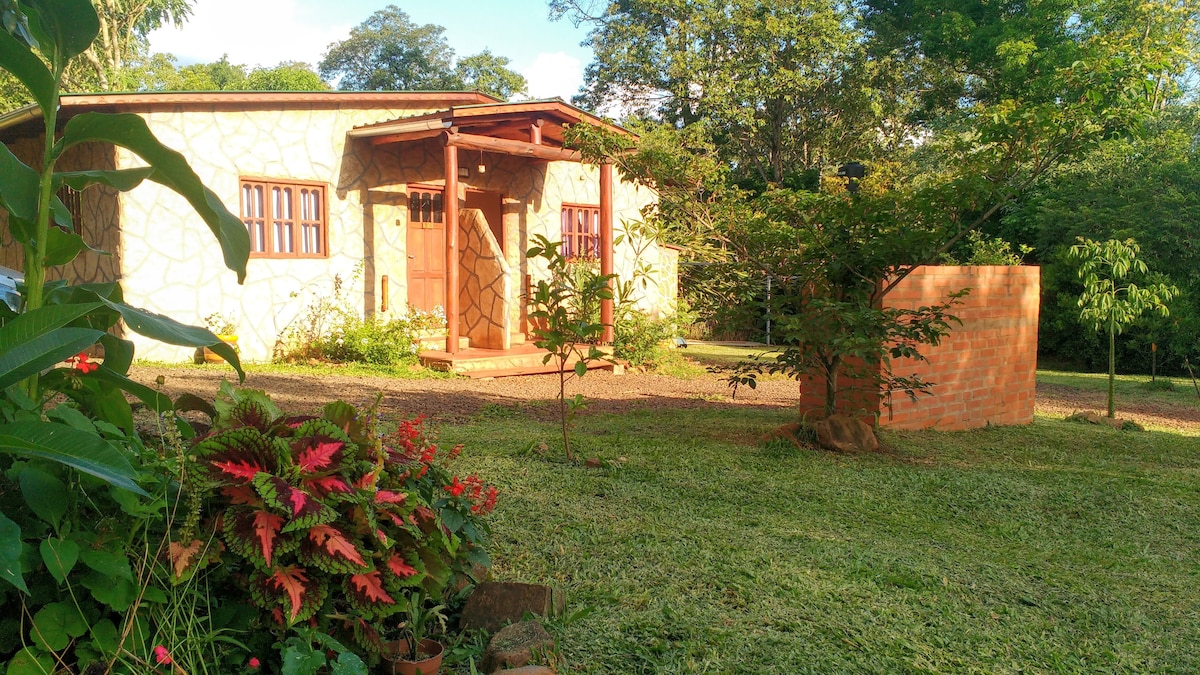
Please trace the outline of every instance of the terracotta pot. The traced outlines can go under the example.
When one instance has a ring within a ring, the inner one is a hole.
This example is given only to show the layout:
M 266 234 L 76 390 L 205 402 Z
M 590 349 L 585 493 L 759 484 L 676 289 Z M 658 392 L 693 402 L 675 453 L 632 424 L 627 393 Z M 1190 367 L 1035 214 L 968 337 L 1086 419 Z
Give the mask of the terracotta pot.
M 385 644 L 383 654 L 384 668 L 383 672 L 392 675 L 435 675 L 439 672 L 443 656 L 444 646 L 434 640 L 424 639 L 418 643 L 418 655 L 423 658 L 417 661 L 410 661 L 395 655 L 408 653 L 408 643 L 406 639 Z
M 209 363 L 223 363 L 224 359 L 207 348 L 202 348 L 204 362 Z M 218 339 L 237 350 L 238 335 L 217 334 Z

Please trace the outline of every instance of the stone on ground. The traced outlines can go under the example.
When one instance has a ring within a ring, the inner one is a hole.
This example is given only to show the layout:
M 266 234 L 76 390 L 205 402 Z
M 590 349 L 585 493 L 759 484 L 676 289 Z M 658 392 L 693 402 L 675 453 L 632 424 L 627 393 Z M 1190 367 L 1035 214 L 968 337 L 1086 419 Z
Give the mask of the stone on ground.
M 482 667 L 484 673 L 494 673 L 505 668 L 520 668 L 529 664 L 537 654 L 544 654 L 553 649 L 555 644 L 553 639 L 541 624 L 535 621 L 524 621 L 503 628 L 493 636 L 483 656 Z
M 852 453 L 859 452 L 873 452 L 879 450 L 879 442 L 871 426 L 855 418 L 844 415 L 833 415 L 825 419 L 817 421 L 813 426 L 817 436 L 818 444 L 823 448 L 836 451 Z
M 548 586 L 506 582 L 486 582 L 478 585 L 472 593 L 465 605 L 461 619 L 461 626 L 467 630 L 483 629 L 493 633 L 509 623 L 521 622 L 526 613 L 542 616 L 560 616 L 565 609 L 565 597 L 561 591 Z

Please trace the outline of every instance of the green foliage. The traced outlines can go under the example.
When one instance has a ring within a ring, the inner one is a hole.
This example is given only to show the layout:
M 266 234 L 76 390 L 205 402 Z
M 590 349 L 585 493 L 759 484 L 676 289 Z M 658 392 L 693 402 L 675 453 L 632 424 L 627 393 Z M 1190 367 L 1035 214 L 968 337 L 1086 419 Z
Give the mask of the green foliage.
M 455 53 L 446 40 L 444 27 L 431 24 L 419 25 L 413 22 L 407 13 L 394 4 L 375 12 L 362 23 L 351 29 L 350 38 L 330 45 L 318 67 L 321 78 L 337 82 L 338 89 L 352 91 L 395 90 L 403 91 L 476 89 L 504 99 L 526 92 L 527 84 L 523 76 L 508 68 L 509 58 L 493 55 L 489 50 L 455 61 Z
M 161 436 L 150 446 L 104 422 L 93 422 L 73 408 L 64 405 L 47 411 L 47 416 L 78 428 L 87 427 L 131 452 L 137 482 L 148 490 L 116 488 L 64 464 L 37 459 L 3 462 L 0 489 L 0 543 L 0 563 L 8 573 L 3 577 L 19 589 L 20 594 L 0 591 L 0 631 L 0 663 L 7 662 L 10 673 L 34 663 L 58 662 L 76 673 L 97 667 L 119 673 L 140 672 L 145 663 L 154 663 L 155 650 L 164 650 L 191 673 L 220 673 L 244 663 L 251 649 L 235 637 L 247 627 L 208 593 L 208 579 L 178 580 L 169 571 L 177 551 L 173 532 L 187 529 L 200 515 L 178 492 L 185 450 L 173 417 L 162 418 Z
M 216 62 L 192 64 L 177 69 L 174 55 L 156 53 L 129 67 L 127 76 L 131 83 L 130 88 L 142 91 L 324 91 L 330 88 L 308 64 L 297 62 L 282 62 L 274 66 L 249 68 L 245 65 L 231 63 L 226 55 Z
M 1108 140 L 1075 163 L 1052 172 L 1007 214 L 998 233 L 1007 239 L 1033 245 L 1042 271 L 1042 308 L 1039 332 L 1039 351 L 1043 356 L 1098 371 L 1107 369 L 1107 342 L 1080 324 L 1076 300 L 1084 289 L 1066 252 L 1079 235 L 1097 240 L 1135 238 L 1141 247 L 1139 258 L 1182 291 L 1172 306 L 1169 321 L 1150 316 L 1128 327 L 1117 339 L 1117 365 L 1119 372 L 1150 372 L 1150 344 L 1158 344 L 1159 366 L 1165 373 L 1184 374 L 1183 358 L 1200 359 L 1200 255 L 1193 245 L 1195 213 L 1200 213 L 1200 150 L 1192 141 L 1200 129 L 1195 105 L 1166 111 L 1135 135 Z
M 508 67 L 512 60 L 506 57 L 494 55 L 486 49 L 481 53 L 459 59 L 455 66 L 455 73 L 463 88 L 481 91 L 503 100 L 509 100 L 517 96 L 526 94 L 528 85 L 524 76 Z
M 919 347 L 937 344 L 957 320 L 950 311 L 967 289 L 952 294 L 943 302 L 911 309 L 880 306 L 886 293 L 948 235 L 934 213 L 942 191 L 917 189 L 899 184 L 889 189 L 868 182 L 857 197 L 777 190 L 757 200 L 759 216 L 739 224 L 730 235 L 736 261 L 717 267 L 729 286 L 743 289 L 744 301 L 729 310 L 771 317 L 781 350 L 772 362 L 748 362 L 730 378 L 731 384 L 753 386 L 761 372 L 781 372 L 796 378 L 810 375 L 824 381 L 825 414 L 838 412 L 839 378 L 849 376 L 871 390 L 900 391 L 914 397 L 932 385 L 919 377 L 898 375 L 891 370 L 892 359 L 924 359 Z M 771 295 L 757 295 L 765 276 L 772 278 Z
M 617 319 L 614 331 L 614 357 L 627 361 L 632 366 L 655 367 L 664 363 L 674 352 L 670 345 L 673 339 L 682 336 L 686 329 L 694 321 L 694 314 L 681 309 L 674 314 L 657 318 L 651 317 L 635 308 L 629 309 L 623 304 L 617 309 Z
M 369 671 L 366 664 L 343 644 L 330 636 L 312 628 L 295 630 L 296 634 L 286 640 L 283 647 L 281 670 L 282 675 L 315 675 L 326 672 L 336 675 L 367 675 Z
M 1026 244 L 1019 244 L 1014 252 L 1012 243 L 998 237 L 990 238 L 978 231 L 970 231 L 964 238 L 961 246 L 963 257 L 961 261 L 951 254 L 946 254 L 943 258 L 944 264 L 953 265 L 986 266 L 992 265 L 1007 266 L 1017 266 L 1023 264 L 1023 258 L 1033 252 L 1033 248 Z
M 596 345 L 605 328 L 591 308 L 598 308 L 601 300 L 614 298 L 610 283 L 614 277 L 596 274 L 586 264 L 580 265 L 566 259 L 560 251 L 561 242 L 551 242 L 541 235 L 534 235 L 533 246 L 525 253 L 528 259 L 542 259 L 550 276 L 549 280 L 540 278 L 528 297 L 535 346 L 547 351 L 544 362 L 556 361 L 559 374 L 559 410 L 565 454 L 572 459 L 569 435 L 569 427 L 575 412 L 584 404 L 580 395 L 571 399 L 566 398 L 566 383 L 572 377 L 582 377 L 586 374 L 588 363 L 605 357 Z M 574 358 L 574 369 L 568 373 L 567 367 Z
M 1109 342 L 1109 383 L 1107 413 L 1110 418 L 1115 417 L 1114 388 L 1116 355 L 1115 338 L 1120 332 L 1147 312 L 1155 312 L 1164 318 L 1170 314 L 1166 303 L 1179 293 L 1177 288 L 1161 281 L 1138 285 L 1137 278 L 1145 278 L 1149 273 L 1147 265 L 1137 257 L 1141 249 L 1134 240 L 1098 242 L 1080 237 L 1079 243 L 1071 248 L 1070 256 L 1079 262 L 1078 275 L 1083 281 L 1084 291 L 1079 298 L 1080 320 L 1095 331 L 1107 333 Z M 1135 278 L 1126 281 L 1132 274 Z
M 420 643 L 431 636 L 445 632 L 446 626 L 445 605 L 431 603 L 429 598 L 418 592 L 410 595 L 403 603 L 402 613 L 403 621 L 400 625 L 399 639 L 406 641 L 409 649 L 406 653 L 399 654 L 400 658 L 416 661 L 420 660 Z
M 376 317 L 362 317 L 347 298 L 346 283 L 339 275 L 334 275 L 332 293 L 319 295 L 292 324 L 286 327 L 279 339 L 283 351 L 277 355 L 277 360 L 290 361 L 314 359 L 336 363 L 358 363 L 387 366 L 416 362 L 417 346 L 421 335 L 444 328 L 446 319 L 439 313 L 427 313 L 408 306 L 405 317 L 382 320 Z M 360 270 L 356 270 L 351 281 L 358 279 Z
M 483 547 L 488 531 L 483 517 L 494 508 L 498 492 L 474 475 L 461 479 L 448 469 L 462 447 L 443 451 L 433 441 L 420 419 L 399 421 L 394 431 L 384 434 L 375 406 L 359 409 L 341 402 L 328 404 L 319 418 L 280 415 L 263 393 L 223 386 L 212 434 L 200 440 L 191 451 L 195 462 L 185 486 L 206 503 L 206 512 L 221 514 L 184 539 L 196 551 L 176 567 L 177 576 L 185 577 L 221 561 L 242 570 L 238 586 L 262 612 L 262 618 L 286 629 L 314 620 L 323 632 L 353 643 L 377 657 L 389 630 L 387 618 L 404 609 L 409 596 L 421 590 L 439 598 L 456 575 L 466 575 L 471 564 L 489 562 Z M 297 654 L 294 643 L 284 653 Z

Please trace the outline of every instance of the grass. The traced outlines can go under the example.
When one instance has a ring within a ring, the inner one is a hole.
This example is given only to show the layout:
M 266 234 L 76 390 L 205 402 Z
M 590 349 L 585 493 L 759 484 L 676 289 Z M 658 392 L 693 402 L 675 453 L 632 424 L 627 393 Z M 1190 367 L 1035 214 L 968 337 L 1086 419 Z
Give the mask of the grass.
M 1157 386 L 1151 385 L 1151 378 L 1146 375 L 1117 375 L 1114 380 L 1114 387 L 1118 408 L 1122 401 L 1153 402 L 1165 402 L 1186 405 L 1196 405 L 1200 399 L 1191 379 L 1187 377 L 1157 377 Z M 1038 383 L 1070 387 L 1081 390 L 1098 391 L 1107 391 L 1108 377 L 1106 373 L 1083 373 L 1047 370 L 1039 370 L 1037 375 Z M 1166 382 L 1170 382 L 1170 389 L 1166 389 Z
M 740 362 L 753 360 L 756 356 L 771 358 L 778 354 L 778 350 L 766 346 L 746 347 L 711 344 L 702 344 L 692 342 L 685 350 L 681 350 L 683 355 L 703 366 L 717 368 L 732 368 Z
M 504 490 L 494 521 L 496 578 L 562 585 L 576 619 L 550 622 L 571 673 L 1200 672 L 1200 654 L 1194 649 L 1200 617 L 1196 560 L 1200 558 L 1200 439 L 1155 432 L 1139 434 L 1039 418 L 1032 426 L 957 433 L 888 433 L 886 453 L 856 457 L 755 442 L 761 432 L 786 421 L 788 413 L 756 410 L 667 410 L 580 418 L 573 443 L 581 455 L 623 460 L 597 470 L 526 454 L 522 450 L 541 438 L 554 446 L 555 428 L 499 413 L 441 430 L 444 443 L 466 442 L 465 462 Z
M 434 370 L 414 364 L 405 364 L 390 366 L 357 363 L 335 364 L 331 363 L 305 364 L 295 364 L 267 362 L 263 363 L 243 363 L 242 366 L 246 373 L 277 374 L 303 376 L 321 376 L 336 375 L 381 378 L 412 379 L 442 379 L 456 377 L 452 373 Z M 231 376 L 235 373 L 230 366 L 224 363 L 203 363 L 199 364 L 172 362 L 169 363 L 139 360 L 137 366 L 157 367 L 175 369 L 182 371 L 214 372 L 227 371 Z

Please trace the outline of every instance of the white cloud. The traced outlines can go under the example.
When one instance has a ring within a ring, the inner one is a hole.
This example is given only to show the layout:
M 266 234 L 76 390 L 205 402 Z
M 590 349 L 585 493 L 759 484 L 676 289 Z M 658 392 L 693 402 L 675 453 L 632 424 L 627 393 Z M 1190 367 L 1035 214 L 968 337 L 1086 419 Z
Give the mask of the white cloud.
M 351 25 L 330 25 L 325 17 L 319 17 L 298 8 L 296 0 L 198 0 L 193 7 L 193 14 L 181 29 L 168 27 L 152 32 L 149 37 L 152 51 L 171 53 L 178 57 L 181 64 L 216 61 L 227 53 L 231 62 L 251 66 L 271 66 L 283 61 L 300 61 L 315 66 L 331 42 L 347 38 Z
M 572 96 L 576 95 L 583 82 L 583 66 L 580 60 L 560 51 L 552 53 L 539 53 L 530 65 L 522 71 L 529 84 L 529 95 L 536 99 L 560 97 L 569 102 Z

